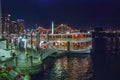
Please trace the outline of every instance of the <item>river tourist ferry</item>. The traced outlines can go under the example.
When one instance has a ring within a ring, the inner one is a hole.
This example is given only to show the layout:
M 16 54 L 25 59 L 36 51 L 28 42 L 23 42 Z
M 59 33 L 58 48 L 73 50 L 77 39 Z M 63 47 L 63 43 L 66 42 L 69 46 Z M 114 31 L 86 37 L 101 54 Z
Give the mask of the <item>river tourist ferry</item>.
M 91 35 L 90 33 L 70 33 L 68 34 L 50 34 L 49 37 L 49 45 L 58 50 L 61 50 L 73 52 L 80 52 L 78 53 L 83 52 L 83 53 L 86 52 L 90 52 L 91 46 L 92 48 L 91 43 L 92 43 L 91 40 L 92 42 Z
M 52 31 L 51 29 L 44 29 L 43 27 L 39 27 L 38 30 L 39 32 L 40 30 L 40 33 L 32 34 L 32 44 L 31 41 L 31 36 L 29 39 L 29 44 L 31 44 L 35 46 L 37 44 L 39 44 L 39 47 L 42 48 L 50 48 L 54 49 L 58 51 L 68 51 L 78 53 L 89 53 L 91 48 L 92 48 L 92 37 L 90 32 L 80 32 L 80 30 L 74 30 L 69 27 L 65 25 L 61 24 L 62 25 L 58 26 L 55 28 L 52 27 Z
M 27 35 L 27 39 L 25 36 L 19 36 L 17 42 L 19 45 L 20 46 L 24 46 L 25 48 L 27 47 L 36 48 L 36 46 L 40 48 L 48 48 L 53 49 L 57 51 L 66 51 L 78 53 L 89 53 L 91 48 L 92 48 L 92 38 L 91 33 L 86 31 L 87 32 L 82 32 L 79 30 L 74 30 L 70 27 L 66 25 L 60 24 L 62 25 L 60 25 L 55 28 L 54 27 L 52 23 L 52 29 L 46 29 L 42 27 L 38 27 L 37 30 L 36 32 L 36 30 L 26 34 Z

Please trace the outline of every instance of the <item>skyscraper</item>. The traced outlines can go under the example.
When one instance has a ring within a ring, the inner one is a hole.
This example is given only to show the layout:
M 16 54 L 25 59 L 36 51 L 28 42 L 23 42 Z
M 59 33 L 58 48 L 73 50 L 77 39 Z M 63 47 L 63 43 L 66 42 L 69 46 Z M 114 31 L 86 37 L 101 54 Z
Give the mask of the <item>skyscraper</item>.
M 2 17 L 1 6 L 1 0 L 0 1 L 0 38 L 2 35 L 2 18 L 1 15 Z
M 23 33 L 25 28 L 24 21 L 23 19 L 17 19 L 16 21 L 12 21 L 10 24 L 10 28 L 11 26 L 10 32 L 14 34 Z
M 20 33 L 23 33 L 25 28 L 25 24 L 23 19 L 17 19 L 16 22 L 17 24 L 17 29 L 14 29 L 17 30 L 18 29 L 19 34 Z
M 5 18 L 3 24 L 3 32 L 7 34 L 10 34 L 11 32 L 10 28 L 11 30 L 12 28 L 11 27 L 11 23 L 10 16 L 12 15 L 8 14 Z

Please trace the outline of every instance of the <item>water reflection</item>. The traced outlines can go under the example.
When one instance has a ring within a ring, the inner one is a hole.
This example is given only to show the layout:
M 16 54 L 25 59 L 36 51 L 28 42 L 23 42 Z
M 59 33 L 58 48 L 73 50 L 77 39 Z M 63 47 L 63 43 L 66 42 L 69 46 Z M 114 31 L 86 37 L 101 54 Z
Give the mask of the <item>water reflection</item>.
M 93 50 L 92 57 L 93 68 L 94 70 L 93 76 L 93 80 L 120 80 L 118 75 L 120 72 L 120 67 L 119 69 L 120 65 L 120 61 L 119 63 L 120 59 L 120 55 L 119 53 L 120 49 L 119 45 L 120 41 L 120 39 L 119 39 L 115 37 L 112 37 L 108 38 L 94 39 L 94 45 L 92 46 L 95 46 Z
M 60 58 L 56 59 L 55 63 L 50 73 L 49 74 L 49 78 L 45 78 L 46 80 L 119 80 L 119 75 L 118 75 L 120 72 L 120 56 L 119 51 L 120 53 L 120 49 L 119 42 L 120 44 L 120 39 L 114 38 L 115 37 L 111 38 L 102 38 L 96 39 L 94 40 L 93 51 L 90 55 L 82 55 L 80 54 L 75 56 L 71 55 L 72 56 L 67 56 Z M 50 78 L 52 77 L 52 79 Z M 54 73 L 55 72 L 57 73 Z M 52 76 L 51 75 L 52 73 Z
M 53 59 L 52 57 L 53 63 L 52 61 L 53 65 L 50 68 L 45 70 L 45 72 L 41 73 L 44 75 L 41 75 L 43 76 L 37 75 L 41 77 L 40 78 L 32 79 L 33 80 L 120 80 L 119 78 L 120 70 L 120 38 L 119 39 L 115 38 L 100 38 L 98 39 L 94 39 L 94 41 L 92 53 L 88 54 L 73 54 L 67 55 L 63 57 Z M 47 61 L 48 63 L 50 62 L 48 61 Z M 46 65 L 48 65 L 47 63 Z
M 52 68 L 52 70 L 51 68 L 48 72 L 47 70 L 47 73 L 43 80 L 90 80 L 92 76 L 92 70 L 91 66 L 92 67 L 91 61 L 90 57 L 91 59 L 90 55 L 82 55 L 77 54 L 76 53 L 76 57 L 71 57 L 66 56 L 56 59 L 54 64 Z M 80 56 L 78 57 L 77 57 L 78 55 Z

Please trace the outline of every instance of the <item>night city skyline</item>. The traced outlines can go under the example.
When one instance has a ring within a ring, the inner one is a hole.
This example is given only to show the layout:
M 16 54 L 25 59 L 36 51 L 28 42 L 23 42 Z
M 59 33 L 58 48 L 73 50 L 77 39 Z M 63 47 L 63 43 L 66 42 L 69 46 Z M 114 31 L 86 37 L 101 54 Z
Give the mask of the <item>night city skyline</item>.
M 4 16 L 8 14 L 12 14 L 11 15 L 12 20 L 14 20 L 18 18 L 20 18 L 24 19 L 27 27 L 35 26 L 35 24 L 36 24 L 49 28 L 51 27 L 51 22 L 54 21 L 56 25 L 57 24 L 61 24 L 62 23 L 67 24 L 73 27 L 77 28 L 84 27 L 89 27 L 87 26 L 94 27 L 100 26 L 105 27 L 119 27 L 120 23 L 120 9 L 119 11 L 120 6 L 119 5 L 120 1 L 114 0 L 96 0 L 98 1 L 92 0 L 71 0 L 67 1 L 63 0 L 50 0 L 52 1 L 46 0 L 28 0 L 30 1 L 21 0 L 15 1 L 17 0 L 2 0 L 2 15 Z

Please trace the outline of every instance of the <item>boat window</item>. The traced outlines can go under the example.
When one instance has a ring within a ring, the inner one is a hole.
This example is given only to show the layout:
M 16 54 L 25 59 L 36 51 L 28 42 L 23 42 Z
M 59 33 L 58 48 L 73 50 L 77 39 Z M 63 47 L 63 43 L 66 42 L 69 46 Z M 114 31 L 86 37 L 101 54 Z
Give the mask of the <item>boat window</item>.
M 61 38 L 61 35 L 59 35 L 59 38 Z
M 72 35 L 68 35 L 68 38 L 72 38 Z
M 64 38 L 66 38 L 66 35 L 64 35 Z

